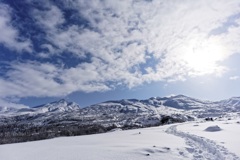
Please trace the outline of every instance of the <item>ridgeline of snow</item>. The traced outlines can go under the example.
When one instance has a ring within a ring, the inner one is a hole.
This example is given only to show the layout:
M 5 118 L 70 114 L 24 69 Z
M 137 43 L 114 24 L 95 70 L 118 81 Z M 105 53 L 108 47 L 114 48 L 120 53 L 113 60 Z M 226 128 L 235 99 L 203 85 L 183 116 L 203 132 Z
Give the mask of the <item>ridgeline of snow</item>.
M 77 104 L 73 102 L 67 102 L 66 100 L 62 99 L 61 100 L 54 102 L 38 106 L 34 107 L 20 106 L 13 106 L 15 105 L 7 106 L 2 107 L 0 103 L 0 118 L 3 117 L 12 116 L 16 116 L 30 114 L 54 113 L 61 113 L 65 112 L 78 111 L 80 108 L 81 107 Z
M 77 104 L 73 102 L 67 102 L 66 100 L 62 99 L 61 100 L 54 102 L 39 106 L 33 107 L 34 111 L 38 113 L 55 112 L 63 112 L 78 111 L 80 108 L 81 107 Z
M 30 108 L 25 106 L 17 107 L 12 106 L 8 107 L 0 105 L 0 118 L 3 116 L 11 116 L 27 114 L 58 113 L 70 112 L 74 111 L 79 112 L 79 111 L 85 114 L 92 115 L 108 114 L 119 113 L 119 112 L 124 113 L 140 114 L 143 113 L 160 116 L 160 115 L 185 114 L 200 117 L 215 117 L 225 115 L 225 113 L 240 112 L 240 97 L 235 97 L 225 100 L 214 102 L 196 99 L 182 95 L 176 95 L 178 96 L 162 97 L 153 97 L 145 100 L 131 99 L 126 99 L 113 101 L 109 101 L 89 106 L 89 107 L 82 108 L 77 104 L 73 102 L 67 102 L 66 100 L 62 99 L 58 101 Z

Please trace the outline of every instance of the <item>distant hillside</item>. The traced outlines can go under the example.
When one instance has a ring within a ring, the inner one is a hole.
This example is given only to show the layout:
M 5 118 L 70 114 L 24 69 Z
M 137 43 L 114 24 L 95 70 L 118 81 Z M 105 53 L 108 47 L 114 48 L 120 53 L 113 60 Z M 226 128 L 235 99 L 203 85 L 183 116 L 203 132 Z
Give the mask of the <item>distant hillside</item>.
M 204 101 L 182 95 L 176 95 L 178 96 L 166 97 L 153 97 L 145 100 L 129 99 L 110 101 L 97 104 L 84 108 L 80 108 L 79 105 L 73 102 L 68 102 L 63 99 L 58 101 L 35 107 L 29 108 L 16 108 L 0 107 L 0 144 L 37 140 L 62 136 L 69 136 L 89 134 L 100 133 L 106 132 L 115 128 L 128 129 L 155 126 L 179 122 L 192 121 L 198 118 L 226 116 L 230 114 L 239 114 L 240 110 L 240 98 L 238 97 L 228 99 L 216 102 Z

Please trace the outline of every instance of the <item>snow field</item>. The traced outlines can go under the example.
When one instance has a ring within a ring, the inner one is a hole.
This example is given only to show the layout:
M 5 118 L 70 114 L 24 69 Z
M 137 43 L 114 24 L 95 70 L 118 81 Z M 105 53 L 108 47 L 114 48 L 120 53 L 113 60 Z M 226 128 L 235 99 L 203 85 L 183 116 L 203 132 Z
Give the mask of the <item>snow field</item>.
M 226 120 L 222 121 L 204 122 L 186 123 L 183 125 L 178 125 L 177 129 L 186 133 L 191 133 L 191 134 L 206 138 L 214 141 L 217 145 L 224 146 L 226 149 L 240 157 L 240 137 L 239 139 L 240 133 L 240 126 L 239 119 L 237 120 Z M 216 131 L 212 132 L 206 131 L 205 130 L 210 127 L 216 126 L 216 125 L 221 129 L 220 131 Z
M 188 152 L 192 154 L 194 160 L 218 160 L 235 160 L 239 159 L 235 154 L 230 152 L 225 148 L 223 146 L 217 145 L 214 141 L 201 137 L 194 135 L 193 134 L 180 131 L 177 130 L 177 125 L 175 125 L 170 127 L 169 127 L 166 132 L 170 134 L 176 135 L 176 136 L 184 138 L 186 142 L 189 146 L 190 147 L 186 148 Z
M 0 145 L 0 159 L 5 160 L 67 160 L 124 160 L 136 160 L 134 159 L 143 160 L 151 160 L 182 159 L 180 153 L 183 147 L 187 147 L 183 139 L 169 134 L 165 133 L 165 129 L 169 126 L 163 126 L 161 127 L 157 127 L 124 131 L 118 131 L 109 133 L 92 135 L 84 136 L 68 137 L 64 137 L 47 140 L 23 143 L 14 144 Z
M 238 138 L 240 134 L 240 125 L 239 120 L 232 120 L 228 121 L 200 122 L 189 122 L 181 124 L 175 124 L 149 128 L 123 131 L 117 130 L 109 133 L 71 137 L 63 137 L 40 141 L 12 144 L 0 145 L 0 159 L 3 160 L 81 160 L 159 160 L 203 160 L 207 159 L 212 160 L 239 160 L 240 154 L 240 139 Z M 217 126 L 221 129 L 214 132 L 205 131 L 206 129 L 213 126 Z

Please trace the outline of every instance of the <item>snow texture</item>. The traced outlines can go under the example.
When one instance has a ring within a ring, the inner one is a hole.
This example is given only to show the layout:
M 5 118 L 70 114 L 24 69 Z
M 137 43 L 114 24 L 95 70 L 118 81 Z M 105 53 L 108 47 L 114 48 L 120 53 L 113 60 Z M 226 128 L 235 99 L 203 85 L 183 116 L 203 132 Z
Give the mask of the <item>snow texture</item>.
M 134 159 L 143 160 L 205 160 L 239 160 L 239 138 L 240 128 L 238 123 L 239 119 L 234 120 L 230 120 L 210 122 L 200 121 L 202 122 L 190 122 L 179 124 L 174 124 L 156 127 L 123 131 L 111 132 L 107 133 L 84 136 L 68 137 L 64 137 L 47 140 L 31 142 L 12 144 L 0 145 L 0 155 L 3 160 L 53 160 L 103 160 L 136 160 Z M 203 128 L 214 126 L 220 126 L 224 129 L 219 132 L 205 132 Z
M 169 127 L 166 132 L 185 139 L 186 143 L 191 147 L 187 148 L 187 151 L 193 155 L 193 159 L 200 160 L 206 159 L 207 160 L 235 160 L 240 159 L 235 154 L 230 152 L 225 148 L 222 146 L 218 145 L 213 141 L 203 137 L 201 137 L 187 133 L 183 132 L 177 130 L 177 125 L 176 125 Z M 211 130 L 216 129 L 216 126 L 213 127 L 215 128 L 211 127 L 210 126 Z

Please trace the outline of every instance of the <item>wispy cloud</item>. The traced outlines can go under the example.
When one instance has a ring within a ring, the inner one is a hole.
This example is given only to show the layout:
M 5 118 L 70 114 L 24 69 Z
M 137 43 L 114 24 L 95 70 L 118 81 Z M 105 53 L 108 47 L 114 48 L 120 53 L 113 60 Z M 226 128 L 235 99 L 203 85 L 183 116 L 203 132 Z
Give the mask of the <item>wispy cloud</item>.
M 130 88 L 145 83 L 150 83 L 154 81 L 181 81 L 185 80 L 189 77 L 193 77 L 210 74 L 219 76 L 227 71 L 227 67 L 219 63 L 240 50 L 238 46 L 240 36 L 239 17 L 235 16 L 234 21 L 234 25 L 228 25 L 229 18 L 234 15 L 238 15 L 240 9 L 238 0 L 214 0 L 210 2 L 205 0 L 195 1 L 188 0 L 180 1 L 163 1 L 159 0 L 147 1 L 114 1 L 110 0 L 102 1 L 92 1 L 79 0 L 75 1 L 60 1 L 57 3 L 48 3 L 44 4 L 44 9 L 35 8 L 31 8 L 31 15 L 36 24 L 45 35 L 40 41 L 40 48 L 43 50 L 35 55 L 44 58 L 50 58 L 55 55 L 67 54 L 79 60 L 79 64 L 73 67 L 65 67 L 61 64 L 32 61 L 27 60 L 23 63 L 11 64 L 11 70 L 7 71 L 5 78 L 0 78 L 0 97 L 17 96 L 17 97 L 32 96 L 57 96 L 66 95 L 73 92 L 78 91 L 88 92 L 109 90 L 120 85 L 126 86 Z M 11 20 L 10 13 L 3 6 L 0 13 L 0 25 L 7 34 L 6 36 L 11 38 L 0 38 L 0 43 L 6 44 L 10 48 L 15 45 L 19 49 L 26 49 L 30 46 L 28 41 L 17 41 L 18 33 L 16 29 L 10 25 Z
M 11 13 L 11 7 L 10 7 L 7 5 L 0 3 L 0 42 L 2 44 L 8 48 L 20 52 L 24 51 L 31 52 L 32 50 L 31 45 L 31 41 L 25 38 L 20 36 L 18 30 L 11 25 L 11 18 L 12 20 Z
M 28 106 L 20 104 L 15 103 L 11 101 L 7 100 L 0 99 L 0 107 L 3 111 L 6 106 L 6 110 L 8 108 L 15 108 L 19 109 L 20 108 L 24 108 L 28 107 Z

